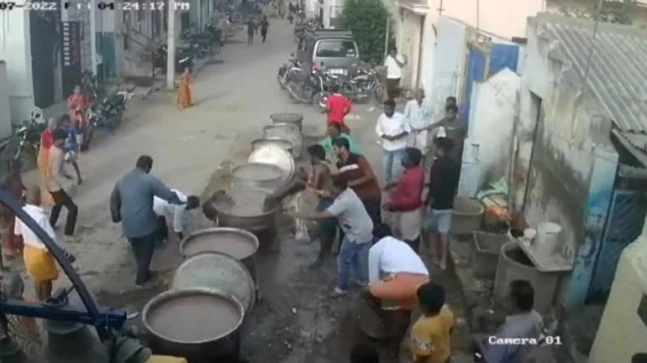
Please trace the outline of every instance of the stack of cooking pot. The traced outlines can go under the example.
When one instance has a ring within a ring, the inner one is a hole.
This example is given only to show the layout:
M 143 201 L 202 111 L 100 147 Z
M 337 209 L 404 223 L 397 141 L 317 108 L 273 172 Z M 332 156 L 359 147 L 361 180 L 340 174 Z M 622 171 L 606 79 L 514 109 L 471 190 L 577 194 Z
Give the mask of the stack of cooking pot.
M 232 168 L 232 184 L 229 188 L 215 192 L 202 208 L 206 216 L 217 223 L 218 227 L 199 230 L 188 236 L 179 245 L 184 260 L 175 272 L 170 289 L 149 301 L 142 313 L 143 322 L 151 338 L 151 348 L 156 352 L 185 357 L 192 362 L 212 361 L 219 358 L 237 357 L 239 353 L 239 334 L 242 324 L 253 310 L 259 296 L 255 259 L 259 246 L 259 240 L 254 233 L 274 228 L 275 218 L 279 211 L 281 202 L 280 190 L 294 180 L 296 173 L 295 159 L 302 154 L 304 141 L 301 129 L 303 116 L 296 114 L 282 113 L 269 116 L 273 123 L 263 128 L 263 137 L 252 142 L 252 150 L 247 163 Z M 277 198 L 266 199 L 268 195 L 278 196 Z M 203 320 L 197 320 L 199 314 Z
M 256 233 L 275 229 L 275 219 L 280 209 L 280 198 L 268 205 L 264 204 L 265 197 L 292 182 L 296 174 L 296 168 L 295 159 L 301 156 L 303 152 L 304 142 L 302 131 L 302 115 L 291 113 L 280 113 L 269 116 L 273 123 L 263 127 L 263 137 L 252 141 L 252 149 L 247 163 L 236 166 L 232 170 L 232 184 L 230 188 L 215 192 L 209 201 L 204 204 L 203 211 L 208 218 L 216 222 L 219 226 L 239 228 Z M 226 200 L 230 200 L 235 204 L 255 204 L 258 208 L 254 210 L 250 208 L 231 208 Z
M 252 313 L 258 298 L 258 288 L 256 282 L 255 256 L 259 245 L 258 239 L 252 233 L 236 228 L 217 227 L 199 230 L 186 237 L 180 243 L 180 251 L 184 259 L 176 269 L 169 290 L 158 295 L 147 303 L 142 313 L 142 321 L 149 335 L 151 347 L 155 353 L 184 357 L 191 362 L 211 362 L 217 359 L 225 361 L 237 361 L 240 349 L 240 330 L 247 317 Z

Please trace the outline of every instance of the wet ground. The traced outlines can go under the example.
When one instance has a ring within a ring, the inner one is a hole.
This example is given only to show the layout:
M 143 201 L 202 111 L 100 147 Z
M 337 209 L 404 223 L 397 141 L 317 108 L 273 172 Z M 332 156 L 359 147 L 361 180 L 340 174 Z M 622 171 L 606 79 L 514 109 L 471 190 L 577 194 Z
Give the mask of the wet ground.
M 278 233 L 274 240 L 261 236 L 261 249 L 256 257 L 260 291 L 260 301 L 243 327 L 242 342 L 242 356 L 251 363 L 272 362 L 337 362 L 346 360 L 351 347 L 356 342 L 366 339 L 359 331 L 355 306 L 356 292 L 344 298 L 334 298 L 330 295 L 334 286 L 336 277 L 336 263 L 332 255 L 325 265 L 317 269 L 312 269 L 311 264 L 317 257 L 318 246 L 316 242 L 295 238 L 295 220 L 283 213 L 277 218 Z M 444 274 L 432 267 L 432 279 L 444 285 L 449 295 L 449 302 L 454 308 L 459 321 L 456 331 L 455 347 L 457 351 L 464 351 L 466 339 L 465 325 L 462 318 L 462 299 L 458 285 L 453 276 Z M 163 285 L 157 289 L 128 291 L 123 293 L 100 292 L 97 297 L 102 304 L 123 307 L 130 311 L 140 311 L 148 300 L 165 289 Z M 206 197 L 216 190 L 227 186 L 230 181 L 228 173 L 232 166 L 244 161 L 249 152 L 247 146 L 231 150 L 232 155 L 217 168 L 202 195 Z M 153 268 L 162 272 L 163 280 L 167 281 L 171 279 L 173 267 L 181 261 L 177 241 L 170 241 L 167 245 L 160 248 L 155 256 Z M 193 230 L 216 225 L 198 214 L 193 222 Z M 302 210 L 314 210 L 313 196 L 304 195 L 299 206 Z M 395 362 L 399 361 L 384 354 L 384 362 Z M 313 136 L 306 141 L 312 143 L 320 138 Z M 236 145 L 250 145 L 244 139 Z M 136 329 L 142 331 L 141 323 L 135 323 Z M 402 359 L 408 358 L 403 350 Z M 285 202 L 285 209 L 292 203 Z

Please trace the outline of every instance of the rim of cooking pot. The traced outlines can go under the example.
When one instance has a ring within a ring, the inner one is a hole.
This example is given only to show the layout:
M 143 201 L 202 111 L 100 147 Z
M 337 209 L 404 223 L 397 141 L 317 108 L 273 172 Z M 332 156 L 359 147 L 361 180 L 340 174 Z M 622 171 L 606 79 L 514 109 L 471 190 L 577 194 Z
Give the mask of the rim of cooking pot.
M 283 179 L 284 175 L 283 169 L 273 164 L 264 163 L 256 162 L 248 162 L 246 163 L 240 164 L 236 166 L 231 169 L 231 175 L 236 179 L 244 180 L 249 181 L 268 181 L 277 180 L 281 181 Z M 274 177 L 270 178 L 268 177 L 257 179 L 246 179 L 235 176 L 237 170 L 240 170 L 246 168 L 252 167 L 256 167 L 256 166 L 264 168 L 273 169 L 273 171 L 278 173 L 278 177 Z
M 214 288 L 197 288 L 192 288 L 177 290 L 171 290 L 160 293 L 151 299 L 144 307 L 142 311 L 142 322 L 146 330 L 152 334 L 169 342 L 181 344 L 202 344 L 212 342 L 228 336 L 240 329 L 245 316 L 245 310 L 241 302 L 235 297 L 221 290 Z M 151 311 L 160 304 L 178 297 L 201 295 L 215 296 L 225 299 L 235 307 L 238 313 L 239 317 L 235 326 L 225 333 L 207 339 L 194 341 L 182 341 L 171 338 L 154 330 L 149 323 L 148 317 Z
M 196 254 L 189 256 L 185 254 L 185 247 L 188 242 L 193 238 L 203 235 L 210 234 L 216 234 L 220 232 L 227 233 L 233 233 L 241 235 L 247 238 L 255 246 L 254 252 L 249 255 L 242 258 L 242 259 L 247 258 L 257 253 L 260 246 L 260 242 L 256 236 L 252 233 L 243 229 L 231 227 L 210 227 L 208 228 L 200 229 L 188 235 L 181 241 L 179 245 L 180 253 L 185 258 L 194 256 L 198 254 Z M 202 251 L 205 252 L 222 252 L 216 251 Z
M 239 216 L 225 212 L 221 211 L 216 207 L 211 198 L 206 202 L 211 202 L 216 214 L 221 215 L 225 215 L 230 216 L 236 218 L 243 218 L 241 219 L 250 218 L 257 218 L 271 215 L 278 212 L 281 207 L 281 203 L 276 203 L 276 205 L 272 208 L 269 211 L 252 216 Z M 233 189 L 238 188 L 244 188 L 243 186 L 240 186 L 232 188 L 226 188 L 215 190 L 212 196 L 218 192 L 223 191 L 227 192 Z M 245 188 L 247 189 L 253 189 L 259 191 L 266 192 L 268 196 L 273 192 L 266 189 L 250 187 Z M 276 188 L 282 187 L 288 183 L 282 179 L 281 183 Z M 226 226 L 221 228 L 227 228 Z
M 289 140 L 282 137 L 273 136 L 271 137 L 265 137 L 256 139 L 251 142 L 252 147 L 253 147 L 257 144 L 261 143 L 265 141 L 274 142 L 285 143 L 286 146 L 289 145 L 288 149 L 293 149 L 295 146 L 293 142 Z
M 291 128 L 299 133 L 303 140 L 303 134 L 302 136 L 301 131 L 298 126 L 292 123 L 272 123 L 274 124 L 270 124 L 263 127 L 262 130 L 264 132 L 267 130 L 283 128 Z M 277 137 L 275 136 L 269 136 L 272 137 Z

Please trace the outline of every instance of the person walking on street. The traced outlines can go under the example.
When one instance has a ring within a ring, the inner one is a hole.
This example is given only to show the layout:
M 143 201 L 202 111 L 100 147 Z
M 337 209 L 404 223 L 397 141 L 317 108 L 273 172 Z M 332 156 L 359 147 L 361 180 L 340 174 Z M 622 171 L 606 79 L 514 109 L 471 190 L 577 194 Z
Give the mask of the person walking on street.
M 381 143 L 383 151 L 383 169 L 385 177 L 385 188 L 390 188 L 399 177 L 401 171 L 400 162 L 402 155 L 407 144 L 407 137 L 410 133 L 408 121 L 404 115 L 395 111 L 395 101 L 391 99 L 384 102 L 384 112 L 379 117 L 376 124 L 375 131 Z
M 256 25 L 254 20 L 253 17 L 250 17 L 247 22 L 247 26 L 248 44 L 249 46 L 253 45 L 253 42 L 254 34 L 256 31 Z
M 388 56 L 386 57 L 384 65 L 386 68 L 386 89 L 388 98 L 393 100 L 397 99 L 400 95 L 400 83 L 402 75 L 402 69 L 406 64 L 406 60 L 403 55 L 398 54 L 394 46 L 390 51 Z
M 333 293 L 334 296 L 342 296 L 347 294 L 350 288 L 351 277 L 355 276 L 357 285 L 364 286 L 368 283 L 368 254 L 373 238 L 372 232 L 373 228 L 373 223 L 360 199 L 348 185 L 347 179 L 342 176 L 334 178 L 327 195 L 334 198 L 333 204 L 324 211 L 308 215 L 296 215 L 297 218 L 313 220 L 325 220 L 331 218 L 337 218 L 345 233 L 340 249 L 338 265 L 338 281 Z
M 431 118 L 432 116 L 427 107 L 423 102 L 425 97 L 424 90 L 419 88 L 414 91 L 414 98 L 406 103 L 404 111 L 404 114 L 408 121 L 411 132 L 408 142 L 408 146 L 415 148 L 421 151 L 423 158 L 423 160 L 428 151 L 427 142 L 428 144 L 428 132 L 426 128 L 430 125 Z
M 451 353 L 451 337 L 455 323 L 455 317 L 451 308 L 446 304 L 445 297 L 445 291 L 441 286 L 433 283 L 426 283 L 418 288 L 417 293 L 420 311 L 423 313 L 414 324 L 411 330 L 410 350 L 415 362 L 446 363 L 450 361 Z
M 339 125 L 342 133 L 349 134 L 351 130 L 346 125 L 344 121 L 345 117 L 351 110 L 352 105 L 351 101 L 340 93 L 339 85 L 333 83 L 332 88 L 332 94 L 328 97 L 326 102 L 327 122 L 328 126 L 335 124 Z
M 34 281 L 36 297 L 41 302 L 46 300 L 51 297 L 53 281 L 57 279 L 59 275 L 57 267 L 57 262 L 43 242 L 23 221 L 16 217 L 15 224 L 14 234 L 23 237 L 25 246 L 23 256 L 26 270 L 29 275 Z M 29 186 L 26 191 L 26 203 L 22 210 L 35 221 L 56 244 L 57 242 L 57 236 L 48 220 L 47 214 L 41 206 L 41 190 L 35 186 Z M 65 251 L 63 251 L 65 256 L 70 262 L 74 262 L 74 257 Z
M 177 103 L 178 109 L 182 110 L 187 108 L 193 106 L 193 97 L 191 89 L 191 83 L 193 82 L 193 78 L 189 67 L 185 67 L 183 72 L 179 80 L 179 86 L 178 90 Z
M 137 266 L 135 285 L 142 286 L 152 280 L 150 266 L 156 243 L 160 237 L 158 218 L 153 208 L 155 196 L 175 205 L 183 204 L 176 194 L 172 191 L 161 181 L 150 174 L 153 164 L 153 159 L 147 155 L 142 155 L 137 159 L 135 168 L 120 179 L 115 185 L 110 197 L 110 209 L 113 222 L 122 224 L 123 232 L 131 245 Z
M 78 213 L 78 208 L 72 199 L 66 192 L 63 186 L 69 180 L 73 179 L 67 172 L 65 168 L 64 151 L 65 143 L 68 136 L 67 131 L 58 128 L 53 135 L 53 144 L 49 153 L 49 177 L 46 181 L 46 187 L 54 202 L 51 212 L 50 219 L 51 226 L 55 229 L 62 207 L 67 208 L 67 215 L 64 230 L 65 239 L 69 243 L 77 242 L 78 238 L 74 236 Z
M 388 202 L 384 205 L 384 209 L 393 213 L 397 213 L 395 220 L 399 234 L 404 241 L 411 246 L 414 251 L 418 252 L 422 225 L 423 203 L 421 197 L 424 188 L 425 178 L 425 171 L 421 166 L 422 154 L 418 149 L 407 147 L 401 162 L 404 169 L 404 171 L 397 184 L 390 194 Z
M 200 205 L 200 198 L 194 195 L 187 196 L 183 193 L 176 189 L 171 189 L 183 204 L 172 204 L 165 200 L 156 196 L 154 197 L 153 208 L 158 218 L 160 232 L 160 236 L 163 242 L 167 241 L 169 237 L 168 233 L 169 227 L 166 219 L 167 215 L 172 215 L 172 227 L 178 238 L 178 242 L 184 240 L 184 234 L 188 224 L 188 211 L 198 208 Z
M 455 104 L 448 98 L 448 103 L 445 109 L 445 115 L 443 119 L 430 125 L 426 129 L 430 131 L 441 127 L 445 130 L 446 137 L 452 140 L 452 152 L 451 156 L 459 163 L 461 163 L 464 143 L 464 141 L 468 133 L 468 126 L 466 122 L 458 116 L 458 106 Z
M 266 41 L 267 34 L 268 32 L 269 24 L 268 20 L 266 16 L 263 16 L 263 17 L 260 24 L 260 31 L 262 39 L 262 43 L 265 43 Z
M 433 163 L 430 172 L 429 190 L 425 204 L 429 206 L 430 210 L 425 223 L 425 229 L 428 233 L 428 238 L 429 244 L 435 248 L 435 252 L 436 262 L 441 269 L 445 271 L 449 252 L 449 235 L 451 227 L 454 199 L 458 187 L 460 171 L 460 166 L 450 155 L 452 144 L 452 140 L 448 138 L 436 138 L 436 158 Z

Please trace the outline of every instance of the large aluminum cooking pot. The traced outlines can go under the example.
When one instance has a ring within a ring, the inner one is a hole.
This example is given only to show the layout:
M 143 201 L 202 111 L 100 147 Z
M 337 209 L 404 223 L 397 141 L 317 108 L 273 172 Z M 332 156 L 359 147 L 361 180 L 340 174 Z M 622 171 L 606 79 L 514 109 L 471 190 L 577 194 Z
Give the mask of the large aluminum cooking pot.
M 264 138 L 272 137 L 276 137 L 281 138 L 288 140 L 294 144 L 292 155 L 296 158 L 300 157 L 303 151 L 304 139 L 300 129 L 293 124 L 283 123 L 278 123 L 263 127 Z
M 206 252 L 215 252 L 224 254 L 230 256 L 243 264 L 248 270 L 254 281 L 256 281 L 256 274 L 255 257 L 259 247 L 259 240 L 254 234 L 238 228 L 222 227 L 213 227 L 199 230 L 185 237 L 180 243 L 180 254 L 186 258 L 190 258 Z M 207 259 L 214 259 L 214 257 L 202 257 L 200 261 Z
M 281 205 L 277 202 L 267 208 L 263 208 L 266 196 L 271 193 L 267 190 L 248 188 L 231 188 L 227 190 L 219 190 L 213 193 L 211 198 L 203 204 L 203 211 L 206 217 L 211 220 L 217 222 L 220 227 L 227 227 L 238 228 L 250 231 L 258 231 L 272 229 L 275 223 L 275 217 Z M 232 202 L 242 207 L 240 208 L 230 206 Z
M 300 114 L 292 113 L 277 113 L 270 115 L 270 119 L 271 119 L 273 123 L 288 123 L 296 125 L 302 131 L 302 123 L 304 116 Z
M 233 168 L 231 172 L 234 186 L 248 186 L 254 188 L 266 189 L 272 191 L 279 187 L 282 184 L 283 172 L 279 167 L 271 164 L 261 163 L 246 163 Z
M 184 260 L 178 267 L 175 272 L 171 286 L 171 289 L 179 290 L 196 287 L 213 288 L 220 290 L 235 297 L 242 303 L 245 308 L 245 315 L 248 316 L 255 306 L 256 298 L 256 285 L 249 269 L 241 262 L 237 258 L 222 252 L 202 252 L 191 256 Z M 219 237 L 214 235 L 214 250 L 217 250 Z M 250 255 L 246 259 L 252 259 L 254 255 Z M 221 248 L 221 250 L 227 250 L 227 248 Z
M 251 153 L 248 159 L 248 163 L 263 163 L 275 165 L 283 170 L 283 181 L 284 183 L 290 180 L 294 177 L 296 168 L 294 159 L 290 153 L 279 147 L 274 145 L 265 145 L 258 148 Z
M 142 320 L 145 328 L 150 335 L 150 345 L 155 353 L 183 357 L 190 361 L 212 361 L 218 358 L 235 356 L 239 354 L 240 339 L 239 330 L 245 315 L 244 308 L 240 302 L 233 296 L 215 289 L 199 288 L 178 290 L 170 290 L 157 295 L 146 304 L 142 312 Z
M 252 150 L 255 150 L 263 146 L 270 145 L 277 146 L 285 150 L 291 154 L 293 153 L 294 145 L 291 141 L 280 137 L 265 137 L 267 138 L 256 139 L 251 142 Z

